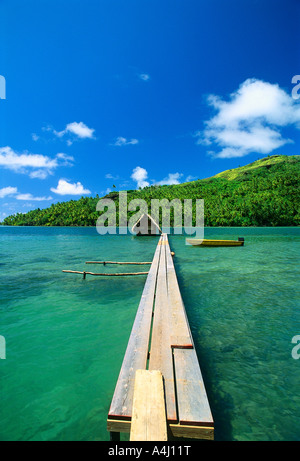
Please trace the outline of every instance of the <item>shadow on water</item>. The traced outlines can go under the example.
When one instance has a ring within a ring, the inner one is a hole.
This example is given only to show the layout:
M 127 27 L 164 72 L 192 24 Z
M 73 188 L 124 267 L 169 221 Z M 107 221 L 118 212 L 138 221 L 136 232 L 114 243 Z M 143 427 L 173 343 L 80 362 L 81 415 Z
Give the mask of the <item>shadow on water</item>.
M 217 371 L 212 360 L 207 359 L 206 351 L 201 346 L 201 341 L 193 335 L 196 350 L 207 395 L 214 421 L 215 433 L 213 438 L 217 441 L 234 441 L 232 424 L 231 423 L 232 413 L 234 410 L 234 401 L 231 395 L 220 389 L 216 383 Z
M 189 320 L 191 330 L 201 371 L 207 395 L 214 421 L 214 440 L 219 441 L 230 441 L 234 440 L 232 424 L 231 425 L 232 416 L 234 409 L 234 401 L 231 395 L 219 387 L 217 383 L 218 371 L 213 359 L 213 354 L 203 346 L 201 339 L 201 326 L 200 329 L 200 335 L 195 323 Z M 187 289 L 183 275 L 183 271 L 178 267 L 176 267 L 176 272 L 183 299 L 187 313 L 188 318 L 192 316 L 192 309 L 191 302 L 189 302 L 189 290 Z
M 3 303 L 1 309 L 6 309 L 6 302 L 9 309 L 16 303 L 21 301 L 26 300 L 27 296 L 34 297 L 41 296 L 45 289 L 54 281 L 46 275 L 38 274 L 33 274 L 32 272 L 24 271 L 20 277 L 20 274 L 12 275 L 6 275 L 5 280 L 5 285 L 0 291 L 1 298 Z
M 29 262 L 34 263 L 51 263 L 55 261 L 54 258 L 44 257 L 37 257 L 33 259 Z

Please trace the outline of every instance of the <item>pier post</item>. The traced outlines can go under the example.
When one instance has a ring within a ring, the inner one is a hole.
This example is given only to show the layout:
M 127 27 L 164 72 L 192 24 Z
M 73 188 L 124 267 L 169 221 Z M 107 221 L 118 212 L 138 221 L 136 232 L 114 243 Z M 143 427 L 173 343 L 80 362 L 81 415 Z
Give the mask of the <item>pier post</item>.
M 120 441 L 120 432 L 110 432 L 110 441 L 116 441 L 116 442 Z

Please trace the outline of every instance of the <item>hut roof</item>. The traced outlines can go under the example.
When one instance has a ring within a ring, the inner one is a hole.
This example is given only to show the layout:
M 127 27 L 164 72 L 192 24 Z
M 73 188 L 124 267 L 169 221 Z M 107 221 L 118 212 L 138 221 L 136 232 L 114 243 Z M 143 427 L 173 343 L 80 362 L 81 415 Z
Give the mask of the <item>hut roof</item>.
M 159 233 L 162 233 L 162 231 L 158 224 L 155 221 L 149 214 L 145 213 L 138 219 L 138 220 L 134 225 L 132 228 L 132 232 L 136 233 L 145 234 L 149 234 L 149 226 L 150 228 L 150 233 L 152 233 L 151 230 L 153 227 L 159 231 Z M 151 228 L 149 225 L 149 220 L 151 221 Z

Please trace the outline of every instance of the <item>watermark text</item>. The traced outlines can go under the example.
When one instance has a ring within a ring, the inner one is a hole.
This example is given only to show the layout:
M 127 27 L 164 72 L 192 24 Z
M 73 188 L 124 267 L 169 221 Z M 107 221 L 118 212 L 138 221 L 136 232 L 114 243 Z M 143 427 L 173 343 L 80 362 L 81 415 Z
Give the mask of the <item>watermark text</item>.
M 0 359 L 6 359 L 6 342 L 4 336 L 1 336 L 0 334 Z
M 292 98 L 296 100 L 300 98 L 300 75 L 294 75 L 291 82 L 295 85 L 292 90 Z
M 0 75 L 0 99 L 6 99 L 6 81 L 4 76 Z
M 300 359 L 300 335 L 295 335 L 292 339 L 291 343 L 295 344 L 297 345 L 293 347 L 291 354 L 293 359 L 297 360 Z
M 118 234 L 135 233 L 156 235 L 161 232 L 171 233 L 171 229 L 174 234 L 185 234 L 189 235 L 196 234 L 198 239 L 203 239 L 204 235 L 204 199 L 175 199 L 171 200 L 163 199 L 151 199 L 150 207 L 144 199 L 134 199 L 128 202 L 126 191 L 120 191 L 117 201 L 109 198 L 100 199 L 97 204 L 96 210 L 102 213 L 97 220 L 96 228 L 100 235 L 111 234 L 116 234 L 118 226 Z M 148 215 L 148 218 L 144 218 Z

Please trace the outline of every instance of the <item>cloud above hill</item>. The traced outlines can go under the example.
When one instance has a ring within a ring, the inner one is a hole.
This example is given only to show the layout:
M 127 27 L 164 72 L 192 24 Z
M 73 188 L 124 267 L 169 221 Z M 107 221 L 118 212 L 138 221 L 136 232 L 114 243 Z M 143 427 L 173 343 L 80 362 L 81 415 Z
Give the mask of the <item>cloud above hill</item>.
M 7 186 L 8 187 L 1 188 L 0 191 L 0 198 L 9 197 L 13 197 L 12 196 L 18 200 L 29 201 L 27 200 L 33 201 L 45 201 L 52 200 L 51 196 L 46 197 L 44 196 L 34 196 L 30 193 L 19 193 L 17 187 Z
M 58 153 L 53 159 L 48 156 L 39 154 L 34 154 L 27 151 L 21 153 L 14 151 L 11 147 L 7 146 L 5 147 L 0 147 L 0 168 L 4 168 L 12 171 L 18 173 L 26 174 L 32 178 L 45 179 L 49 174 L 53 174 L 53 171 L 60 166 L 72 166 L 74 159 L 73 157 L 63 153 Z
M 72 144 L 74 140 L 79 139 L 95 139 L 94 136 L 95 129 L 90 128 L 85 124 L 82 122 L 73 122 L 68 124 L 67 124 L 64 130 L 60 131 L 53 130 L 53 133 L 59 138 L 66 137 L 64 136 L 68 135 L 66 140 L 68 145 Z
M 139 166 L 137 166 L 133 171 L 131 177 L 137 184 L 137 188 L 143 188 L 149 186 L 150 184 L 146 179 L 148 178 L 148 174 L 147 170 Z
M 144 168 L 137 166 L 133 171 L 131 177 L 137 184 L 137 188 L 143 188 L 149 186 L 150 184 L 148 180 L 148 171 Z M 181 173 L 175 172 L 177 173 L 170 173 L 163 179 L 159 181 L 153 180 L 151 180 L 152 185 L 156 185 L 158 186 L 165 185 L 169 185 L 180 184 L 180 178 L 182 178 L 183 174 Z
M 51 191 L 59 195 L 87 195 L 91 193 L 91 191 L 87 189 L 86 190 L 80 182 L 75 183 L 71 183 L 63 179 L 60 179 L 56 188 L 51 188 Z
M 281 130 L 285 127 L 293 125 L 296 129 L 300 129 L 300 104 L 276 84 L 272 84 L 258 79 L 247 79 L 236 91 L 232 93 L 227 102 L 217 95 L 208 95 L 207 104 L 217 112 L 210 120 L 206 121 L 204 130 L 196 132 L 197 144 L 210 146 L 209 154 L 218 158 L 225 158 L 242 157 L 253 152 L 263 154 L 268 154 L 274 150 L 286 144 L 295 142 L 291 139 L 283 137 Z

